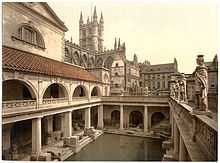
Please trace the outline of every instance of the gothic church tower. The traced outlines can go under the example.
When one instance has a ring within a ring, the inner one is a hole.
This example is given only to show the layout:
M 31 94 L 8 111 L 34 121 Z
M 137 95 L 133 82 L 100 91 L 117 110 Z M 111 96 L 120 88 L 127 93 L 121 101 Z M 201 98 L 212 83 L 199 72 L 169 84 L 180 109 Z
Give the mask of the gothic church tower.
M 79 45 L 84 48 L 95 51 L 103 51 L 104 33 L 104 21 L 102 13 L 99 21 L 98 23 L 98 19 L 96 11 L 96 7 L 95 6 L 92 19 L 90 20 L 88 16 L 87 23 L 85 24 L 84 25 L 82 11 L 81 13 L 79 23 Z

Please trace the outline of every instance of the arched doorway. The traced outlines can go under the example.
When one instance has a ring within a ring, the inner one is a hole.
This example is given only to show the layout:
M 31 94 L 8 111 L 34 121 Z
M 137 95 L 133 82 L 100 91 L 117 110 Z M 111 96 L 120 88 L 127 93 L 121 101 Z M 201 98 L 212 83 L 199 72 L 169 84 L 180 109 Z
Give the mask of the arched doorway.
M 156 112 L 152 114 L 151 119 L 151 125 L 152 127 L 158 124 L 165 119 L 165 117 L 163 113 L 159 112 Z
M 115 110 L 111 112 L 111 126 L 119 128 L 120 126 L 120 111 L 116 110 Z
M 2 99 L 3 101 L 18 100 L 36 100 L 36 96 L 32 88 L 26 83 L 22 81 L 18 80 L 6 80 L 8 81 L 3 81 L 2 89 Z
M 139 111 L 132 111 L 129 116 L 129 127 L 134 127 L 143 128 L 143 116 L 141 112 Z
M 85 87 L 81 85 L 80 85 L 76 87 L 73 93 L 73 98 L 76 97 L 86 97 L 87 96 L 87 92 Z

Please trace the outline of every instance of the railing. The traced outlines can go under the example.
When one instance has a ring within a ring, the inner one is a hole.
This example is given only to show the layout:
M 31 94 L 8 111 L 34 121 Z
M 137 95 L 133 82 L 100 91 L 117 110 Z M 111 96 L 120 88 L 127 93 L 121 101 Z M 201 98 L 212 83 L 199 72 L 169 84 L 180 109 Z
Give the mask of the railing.
M 68 99 L 64 97 L 65 98 L 49 98 L 43 99 L 42 103 L 45 104 L 54 104 L 68 102 Z
M 207 160 L 216 161 L 217 159 L 217 121 L 215 118 L 211 118 L 206 115 L 198 115 L 193 113 L 193 108 L 187 104 L 181 103 L 172 98 L 170 98 L 169 103 L 172 114 L 173 117 L 180 131 L 181 136 L 183 139 L 188 152 L 190 157 L 192 161 L 209 161 Z
M 103 102 L 120 102 L 137 103 L 159 103 L 157 104 L 162 103 L 166 103 L 167 105 L 168 101 L 168 96 L 158 96 L 160 97 L 156 96 L 103 96 L 102 99 Z
M 13 100 L 9 101 L 3 101 L 2 103 L 2 107 L 5 109 L 15 108 L 24 107 L 32 107 L 36 106 L 36 100 Z

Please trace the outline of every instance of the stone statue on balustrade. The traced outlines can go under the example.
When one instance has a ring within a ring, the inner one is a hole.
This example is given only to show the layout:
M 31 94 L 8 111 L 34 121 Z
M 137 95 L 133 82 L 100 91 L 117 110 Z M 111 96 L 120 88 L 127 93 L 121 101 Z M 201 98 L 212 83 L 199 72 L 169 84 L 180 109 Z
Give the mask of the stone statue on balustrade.
M 180 87 L 180 101 L 185 102 L 187 102 L 186 87 L 186 79 L 184 74 L 182 72 L 180 79 L 180 85 L 179 83 Z
M 171 81 L 170 84 L 170 97 L 176 98 L 175 97 L 175 85 L 174 81 Z
M 175 99 L 180 100 L 180 88 L 178 80 L 175 80 Z
M 194 73 L 195 81 L 195 95 L 196 97 L 195 102 L 196 106 L 194 110 L 195 112 L 196 110 L 199 114 L 200 111 L 204 112 L 208 112 L 208 100 L 207 96 L 208 92 L 208 77 L 207 68 L 204 63 L 204 59 L 203 55 L 198 55 L 196 60 L 198 67 L 197 65 L 196 69 Z

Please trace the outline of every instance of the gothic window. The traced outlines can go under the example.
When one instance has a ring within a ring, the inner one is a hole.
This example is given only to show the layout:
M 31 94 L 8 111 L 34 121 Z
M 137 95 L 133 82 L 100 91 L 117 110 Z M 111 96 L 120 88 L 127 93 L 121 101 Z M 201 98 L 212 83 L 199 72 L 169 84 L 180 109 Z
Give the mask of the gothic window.
M 12 36 L 13 39 L 19 40 L 32 45 L 39 48 L 45 49 L 45 46 L 44 41 L 42 36 L 37 30 L 32 27 L 28 25 L 23 25 L 19 27 L 16 32 L 15 35 Z
M 72 63 L 72 58 L 70 54 L 68 49 L 66 47 L 65 50 L 65 56 L 64 61 L 70 63 Z
M 115 74 L 115 76 L 118 76 L 119 75 L 117 71 Z
M 116 63 L 116 67 L 118 67 L 118 63 Z

